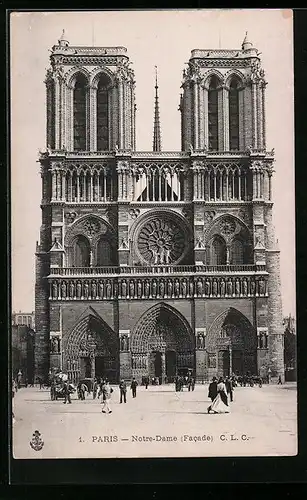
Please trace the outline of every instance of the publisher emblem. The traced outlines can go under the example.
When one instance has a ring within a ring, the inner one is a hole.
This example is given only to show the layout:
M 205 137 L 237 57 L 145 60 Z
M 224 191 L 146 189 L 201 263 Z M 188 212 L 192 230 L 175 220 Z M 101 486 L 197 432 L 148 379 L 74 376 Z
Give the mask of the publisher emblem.
M 30 444 L 31 448 L 35 450 L 35 451 L 39 451 L 43 448 L 44 444 L 44 442 L 41 438 L 41 435 L 39 431 L 37 429 L 33 434 L 32 441 L 31 439 Z

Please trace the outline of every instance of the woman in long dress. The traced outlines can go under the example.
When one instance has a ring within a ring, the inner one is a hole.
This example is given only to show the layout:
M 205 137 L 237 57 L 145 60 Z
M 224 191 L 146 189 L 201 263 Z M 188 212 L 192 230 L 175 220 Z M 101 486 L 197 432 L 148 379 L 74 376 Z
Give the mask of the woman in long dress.
M 225 384 L 223 378 L 221 377 L 218 382 L 217 389 L 217 395 L 213 402 L 208 408 L 208 413 L 212 412 L 213 413 L 229 413 L 230 411 L 229 405 L 228 402 L 228 398 Z

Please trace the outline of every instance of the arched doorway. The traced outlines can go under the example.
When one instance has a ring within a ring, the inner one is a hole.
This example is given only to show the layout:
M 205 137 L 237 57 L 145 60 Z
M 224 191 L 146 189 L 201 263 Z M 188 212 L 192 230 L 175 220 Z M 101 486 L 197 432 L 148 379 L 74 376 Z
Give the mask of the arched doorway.
M 239 311 L 231 307 L 215 319 L 207 334 L 205 347 L 208 354 L 208 374 L 209 378 L 215 375 L 224 376 L 250 374 L 257 374 L 257 339 L 256 330 L 247 318 Z
M 117 338 L 112 330 L 92 308 L 90 309 L 67 336 L 64 340 L 64 368 L 67 372 L 70 378 L 75 384 L 79 379 L 86 378 L 92 378 L 96 377 L 100 378 L 107 377 L 109 381 L 115 383 L 118 379 L 118 374 L 119 358 Z
M 167 304 L 162 303 L 151 308 L 141 317 L 134 330 L 131 342 L 132 366 L 132 374 L 137 378 L 147 377 L 151 378 L 156 377 L 160 378 L 164 381 L 172 382 L 176 375 L 186 374 L 188 370 L 194 371 L 195 367 L 195 343 L 193 333 L 186 319 L 176 310 Z

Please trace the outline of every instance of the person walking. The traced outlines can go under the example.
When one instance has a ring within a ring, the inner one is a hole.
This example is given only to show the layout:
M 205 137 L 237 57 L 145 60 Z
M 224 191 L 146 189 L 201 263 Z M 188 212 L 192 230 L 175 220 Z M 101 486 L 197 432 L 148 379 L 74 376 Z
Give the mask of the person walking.
M 149 377 L 146 377 L 145 382 L 145 389 L 148 389 L 149 381 Z
M 71 404 L 71 400 L 70 389 L 68 382 L 69 381 L 65 381 L 64 384 L 63 391 L 65 399 L 64 400 L 64 404 L 68 403 Z
M 228 396 L 229 394 L 230 400 L 232 403 L 233 401 L 233 384 L 231 379 L 227 376 L 225 381 L 226 391 Z
M 208 394 L 208 396 L 211 400 L 213 402 L 217 395 L 217 378 L 215 377 L 213 377 L 212 381 L 209 385 Z
M 282 385 L 281 375 L 279 375 L 278 384 L 278 385 Z
M 125 381 L 122 379 L 119 385 L 120 391 L 120 404 L 124 398 L 124 403 L 126 403 L 126 397 L 127 387 Z
M 136 389 L 138 385 L 137 380 L 136 382 L 135 377 L 133 377 L 131 384 L 132 395 L 134 399 L 136 396 Z
M 102 387 L 102 405 L 103 403 L 102 409 L 102 413 L 112 413 L 111 407 L 110 406 L 111 394 L 113 391 L 114 390 L 110 387 L 109 382 L 107 379 L 103 384 Z
M 217 395 L 212 404 L 208 407 L 207 411 L 208 413 L 212 412 L 217 414 L 218 413 L 230 413 L 230 410 L 228 402 L 228 398 L 226 388 L 224 381 L 222 377 L 220 377 L 217 386 Z

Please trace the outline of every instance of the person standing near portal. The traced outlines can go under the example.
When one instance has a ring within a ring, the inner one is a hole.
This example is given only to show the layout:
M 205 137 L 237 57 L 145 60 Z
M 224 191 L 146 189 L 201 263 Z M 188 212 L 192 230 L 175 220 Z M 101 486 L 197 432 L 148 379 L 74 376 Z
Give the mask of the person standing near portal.
M 233 384 L 230 378 L 227 375 L 225 382 L 226 389 L 228 396 L 229 394 L 230 400 L 232 403 L 233 401 Z
M 119 387 L 120 389 L 120 403 L 122 403 L 122 399 L 124 399 L 124 403 L 126 403 L 126 396 L 127 388 L 126 384 L 124 380 L 121 380 Z
M 212 381 L 209 385 L 208 396 L 211 400 L 213 402 L 217 395 L 217 378 L 215 377 L 213 377 Z
M 133 377 L 133 379 L 131 383 L 131 387 L 133 399 L 134 398 L 136 397 L 136 389 L 138 385 L 137 380 L 136 382 L 135 377 Z
M 65 398 L 64 403 L 65 405 L 68 402 L 70 405 L 71 403 L 70 389 L 69 386 L 68 381 L 66 381 L 64 382 L 63 393 Z

